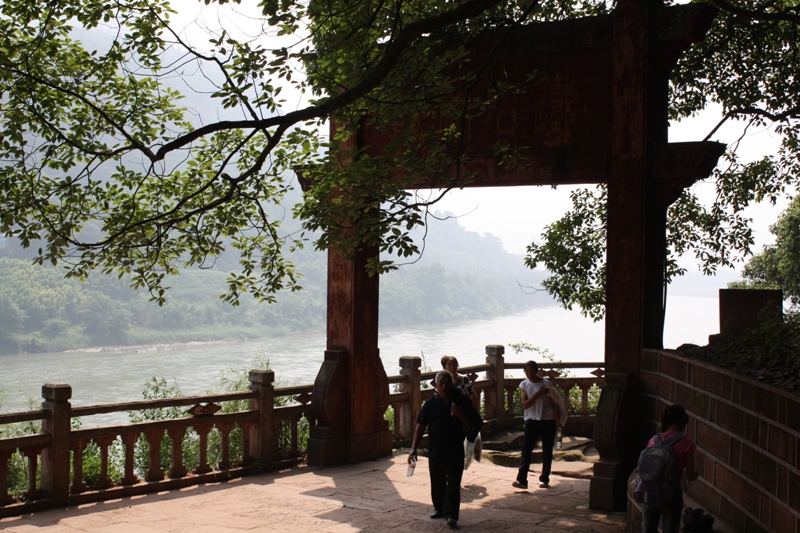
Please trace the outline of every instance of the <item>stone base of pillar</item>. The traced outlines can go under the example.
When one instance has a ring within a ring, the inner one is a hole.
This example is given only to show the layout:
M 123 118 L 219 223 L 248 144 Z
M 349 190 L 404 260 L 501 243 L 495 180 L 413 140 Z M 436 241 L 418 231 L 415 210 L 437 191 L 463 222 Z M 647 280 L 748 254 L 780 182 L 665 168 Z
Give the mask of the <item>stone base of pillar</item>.
M 393 435 L 390 430 L 386 430 L 370 434 L 352 437 L 349 444 L 349 462 L 353 464 L 369 460 L 373 460 L 391 455 L 393 450 Z
M 393 450 L 393 433 L 389 430 L 353 437 L 325 435 L 325 431 L 314 431 L 309 437 L 307 451 L 307 463 L 312 466 L 332 466 L 373 460 L 391 455 Z
M 607 373 L 596 415 L 594 433 L 594 443 L 601 459 L 593 465 L 593 477 L 590 483 L 590 508 L 611 511 L 624 511 L 627 507 L 626 491 L 628 477 L 635 467 L 640 449 L 640 441 L 636 422 L 640 419 L 638 406 L 641 402 L 636 381 L 634 375 L 623 373 Z
M 631 471 L 628 465 L 609 463 L 601 461 L 594 464 L 593 471 L 593 476 L 590 482 L 590 508 L 611 511 L 625 511 L 627 507 L 627 484 Z
M 344 437 L 327 438 L 310 436 L 307 445 L 307 463 L 311 466 L 336 466 L 346 463 L 348 444 L 348 439 Z

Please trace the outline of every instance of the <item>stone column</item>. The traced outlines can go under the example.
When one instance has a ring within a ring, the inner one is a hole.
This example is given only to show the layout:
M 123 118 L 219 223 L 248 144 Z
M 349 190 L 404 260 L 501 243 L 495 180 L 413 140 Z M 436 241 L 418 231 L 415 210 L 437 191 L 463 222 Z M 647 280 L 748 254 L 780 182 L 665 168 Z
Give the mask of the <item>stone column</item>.
M 406 378 L 401 385 L 401 391 L 408 393 L 408 399 L 403 405 L 400 412 L 399 421 L 401 433 L 404 439 L 412 440 L 416 426 L 416 422 L 421 406 L 421 394 L 420 390 L 421 372 L 421 358 L 418 356 L 402 356 L 399 361 L 400 369 L 400 374 Z
M 72 393 L 71 386 L 66 384 L 46 384 L 42 386 L 43 410 L 49 411 L 50 415 L 42 421 L 42 432 L 51 435 L 51 443 L 42 451 L 42 463 L 41 478 L 42 488 L 59 506 L 64 504 L 68 501 L 70 481 L 70 457 L 71 405 L 69 401 Z
M 249 410 L 258 412 L 258 417 L 255 424 L 250 427 L 248 438 L 251 457 L 246 459 L 268 466 L 273 462 L 276 444 L 273 413 L 274 403 L 274 371 L 266 369 L 253 369 L 249 371 L 250 390 L 257 392 L 257 398 L 249 400 Z
M 504 363 L 504 345 L 488 345 L 485 347 L 486 359 L 486 363 L 491 366 L 486 373 L 487 379 L 494 381 L 491 389 L 486 389 L 484 401 L 485 401 L 485 418 L 501 420 L 505 418 L 505 389 L 504 374 L 505 370 Z

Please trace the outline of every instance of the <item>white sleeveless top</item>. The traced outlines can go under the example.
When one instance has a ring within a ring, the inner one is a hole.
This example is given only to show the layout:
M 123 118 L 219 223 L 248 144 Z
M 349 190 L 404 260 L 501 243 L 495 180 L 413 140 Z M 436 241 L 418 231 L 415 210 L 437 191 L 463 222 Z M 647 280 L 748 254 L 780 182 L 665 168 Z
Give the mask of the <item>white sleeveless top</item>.
M 524 420 L 555 420 L 555 412 L 549 394 L 541 395 L 524 413 Z M 528 398 L 530 398 L 537 392 L 543 388 L 554 388 L 547 378 L 537 383 L 532 382 L 525 378 L 520 384 L 520 388 L 526 392 Z

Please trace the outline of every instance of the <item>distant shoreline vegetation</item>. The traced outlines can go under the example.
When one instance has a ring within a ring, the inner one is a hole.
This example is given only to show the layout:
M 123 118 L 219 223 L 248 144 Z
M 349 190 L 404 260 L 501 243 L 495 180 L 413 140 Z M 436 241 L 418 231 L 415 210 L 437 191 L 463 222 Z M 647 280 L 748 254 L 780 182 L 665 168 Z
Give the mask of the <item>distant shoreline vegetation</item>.
M 263 304 L 245 295 L 236 308 L 218 298 L 227 291 L 227 272 L 238 269 L 238 256 L 228 251 L 218 258 L 213 269 L 189 269 L 169 279 L 165 306 L 157 307 L 147 292 L 130 290 L 128 280 L 94 273 L 84 282 L 65 278 L 62 267 L 33 265 L 34 245 L 25 250 L 13 239 L 0 238 L 0 354 L 59 352 L 78 349 L 263 338 L 307 332 L 324 332 L 326 321 L 327 254 L 306 247 L 291 254 L 304 290 L 280 292 L 275 304 Z M 547 273 L 526 269 L 523 256 L 507 253 L 498 237 L 465 230 L 451 214 L 440 214 L 438 219 L 414 238 L 424 243 L 425 253 L 380 278 L 380 322 L 382 327 L 404 327 L 422 324 L 445 324 L 510 315 L 533 307 L 556 305 L 552 297 L 534 289 Z
M 151 302 L 147 294 L 130 290 L 124 280 L 102 275 L 92 276 L 84 283 L 63 278 L 63 271 L 58 268 L 32 265 L 29 259 L 0 258 L 0 354 L 58 352 L 101 347 L 146 346 L 177 343 L 225 341 L 289 335 L 309 331 L 319 332 L 325 329 L 326 281 L 324 261 L 302 264 L 304 290 L 280 295 L 276 304 L 261 304 L 252 299 L 243 299 L 240 306 L 234 307 L 219 300 L 218 296 L 224 292 L 225 272 L 210 270 L 188 270 L 171 280 L 167 302 L 162 308 Z M 552 301 L 526 295 L 511 275 L 490 271 L 480 273 L 448 272 L 439 264 L 407 268 L 385 276 L 381 280 L 381 324 L 390 328 L 422 324 L 456 322 L 512 314 L 537 305 L 552 305 Z

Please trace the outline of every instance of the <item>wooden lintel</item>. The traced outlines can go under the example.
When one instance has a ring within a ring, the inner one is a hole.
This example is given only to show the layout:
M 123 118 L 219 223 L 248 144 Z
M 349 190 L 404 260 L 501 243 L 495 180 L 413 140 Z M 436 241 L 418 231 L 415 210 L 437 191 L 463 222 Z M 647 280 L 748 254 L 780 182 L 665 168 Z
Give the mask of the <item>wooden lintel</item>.
M 608 182 L 608 149 L 605 144 L 591 147 L 557 148 L 544 151 L 520 151 L 514 165 L 507 168 L 500 167 L 491 155 L 472 154 L 469 159 L 470 178 L 463 177 L 418 183 L 416 188 L 460 188 L 547 185 L 592 184 Z M 709 176 L 726 146 L 716 142 L 686 142 L 654 145 L 653 154 L 654 161 L 652 173 L 653 182 L 659 187 L 676 188 L 682 189 Z

